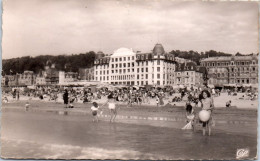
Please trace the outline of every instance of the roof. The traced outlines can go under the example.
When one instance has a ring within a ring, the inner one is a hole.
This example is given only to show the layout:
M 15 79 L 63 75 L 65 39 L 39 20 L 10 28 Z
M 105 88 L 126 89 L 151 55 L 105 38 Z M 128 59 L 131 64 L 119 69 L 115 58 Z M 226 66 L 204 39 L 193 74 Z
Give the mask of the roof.
M 234 61 L 239 60 L 243 61 L 244 60 L 249 60 L 258 59 L 258 57 L 254 55 L 252 56 L 248 55 L 246 56 L 227 56 L 215 57 L 211 57 L 200 60 L 203 61 L 231 61 L 233 59 Z
M 156 44 L 154 48 L 153 49 L 153 54 L 160 55 L 164 54 L 165 52 L 163 47 L 162 44 Z
M 231 57 L 229 56 L 225 56 L 221 57 L 211 57 L 202 59 L 201 61 L 230 61 L 231 59 Z
M 131 56 L 135 56 L 136 55 L 135 51 L 134 53 L 132 49 L 124 48 L 120 48 L 118 49 L 115 51 L 114 51 L 113 55 L 110 56 L 113 57 L 118 57 Z
M 179 71 L 195 71 L 202 72 L 198 70 L 200 69 L 198 68 L 197 67 L 196 63 L 192 62 L 187 62 L 189 63 L 186 63 L 178 64 L 176 68 L 177 73 Z

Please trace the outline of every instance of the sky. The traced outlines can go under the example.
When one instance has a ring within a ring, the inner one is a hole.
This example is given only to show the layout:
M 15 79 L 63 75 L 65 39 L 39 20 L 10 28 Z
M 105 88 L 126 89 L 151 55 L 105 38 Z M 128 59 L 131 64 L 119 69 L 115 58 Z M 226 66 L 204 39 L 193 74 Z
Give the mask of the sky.
M 134 51 L 149 52 L 152 50 L 156 43 L 161 43 L 167 53 L 173 50 L 191 50 L 201 52 L 213 50 L 234 54 L 238 52 L 243 54 L 258 53 L 258 4 L 255 2 L 209 2 L 195 1 L 191 2 L 185 1 L 161 0 L 53 0 L 3 0 L 3 21 L 2 58 L 5 59 L 27 56 L 75 54 L 84 53 L 91 51 L 102 51 L 107 54 L 111 54 L 120 47 L 132 48 Z

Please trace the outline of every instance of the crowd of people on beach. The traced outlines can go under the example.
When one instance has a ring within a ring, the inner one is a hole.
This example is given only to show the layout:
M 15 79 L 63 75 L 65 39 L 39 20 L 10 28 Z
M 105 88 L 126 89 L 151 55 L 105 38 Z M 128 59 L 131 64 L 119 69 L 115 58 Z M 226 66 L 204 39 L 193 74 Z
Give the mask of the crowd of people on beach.
M 102 115 L 102 107 L 107 105 L 111 115 L 110 122 L 114 122 L 117 115 L 117 110 L 119 106 L 116 105 L 120 103 L 124 104 L 128 107 L 132 107 L 134 105 L 140 106 L 143 104 L 151 105 L 155 105 L 158 107 L 163 106 L 168 103 L 172 103 L 183 102 L 185 97 L 186 107 L 186 114 L 187 124 L 181 129 L 194 129 L 196 123 L 201 123 L 203 128 L 203 136 L 208 130 L 208 134 L 211 135 L 211 126 L 215 124 L 212 115 L 214 107 L 214 97 L 220 96 L 222 91 L 218 89 L 210 88 L 205 84 L 202 88 L 184 88 L 180 89 L 166 88 L 148 88 L 127 87 L 119 89 L 117 88 L 112 90 L 107 88 L 96 89 L 93 91 L 89 88 L 75 88 L 69 87 L 64 89 L 60 88 L 40 87 L 33 90 L 22 91 L 15 89 L 9 92 L 3 93 L 4 96 L 3 101 L 8 104 L 7 94 L 11 95 L 14 100 L 19 100 L 21 95 L 26 96 L 30 98 L 34 97 L 37 98 L 37 97 L 41 100 L 45 100 L 57 102 L 58 98 L 62 97 L 63 102 L 65 108 L 75 108 L 73 103 L 81 101 L 84 103 L 90 102 L 92 105 L 91 110 L 94 121 L 98 122 L 98 110 Z M 205 117 L 208 116 L 208 121 L 201 121 L 199 117 L 199 113 L 196 113 L 194 109 L 198 108 L 198 103 L 200 103 L 202 111 L 207 111 L 208 114 L 204 114 Z M 254 100 L 258 95 L 254 92 L 247 89 L 243 97 L 245 96 L 250 97 L 250 100 Z M 236 96 L 237 92 L 237 89 L 231 90 L 229 89 L 223 92 L 227 92 L 231 96 Z M 97 103 L 101 99 L 105 99 L 108 101 L 103 104 Z M 231 100 L 225 103 L 227 108 L 231 107 Z M 26 112 L 30 105 L 27 101 L 26 104 Z

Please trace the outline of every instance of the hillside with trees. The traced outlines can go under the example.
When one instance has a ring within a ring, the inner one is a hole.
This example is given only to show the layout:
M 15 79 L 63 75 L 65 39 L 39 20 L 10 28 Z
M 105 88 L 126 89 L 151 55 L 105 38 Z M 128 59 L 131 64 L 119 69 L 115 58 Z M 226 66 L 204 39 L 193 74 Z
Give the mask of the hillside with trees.
M 200 64 L 200 60 L 204 58 L 212 57 L 227 56 L 231 56 L 232 54 L 225 53 L 221 52 L 219 52 L 212 50 L 204 52 L 198 53 L 200 52 L 194 51 L 184 51 L 176 50 L 172 50 L 170 53 L 174 55 L 176 57 L 178 57 L 188 59 L 193 61 L 197 63 L 198 64 Z
M 48 61 L 55 64 L 55 67 L 59 70 L 65 71 L 78 72 L 79 67 L 80 68 L 89 68 L 93 66 L 95 58 L 95 52 L 91 51 L 84 54 L 66 55 L 53 56 L 47 55 L 42 56 L 30 57 L 29 56 L 17 58 L 9 59 L 3 59 L 2 64 L 2 73 L 3 75 L 10 74 L 22 73 L 26 70 L 28 70 L 32 71 L 37 74 L 38 73 L 43 70 L 47 62 Z

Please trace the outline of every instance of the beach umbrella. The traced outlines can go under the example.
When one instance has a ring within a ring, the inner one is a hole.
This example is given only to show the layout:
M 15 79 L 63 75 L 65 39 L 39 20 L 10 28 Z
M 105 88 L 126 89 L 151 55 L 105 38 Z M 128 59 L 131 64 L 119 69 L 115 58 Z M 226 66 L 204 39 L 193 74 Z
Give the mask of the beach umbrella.
M 182 85 L 179 85 L 179 88 L 186 88 Z
M 209 85 L 208 86 L 208 87 L 213 88 L 215 88 L 215 86 L 211 84 Z
M 172 88 L 175 89 L 181 88 L 177 85 L 173 85 Z

